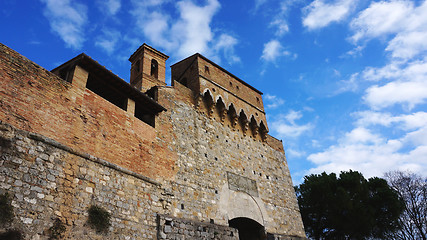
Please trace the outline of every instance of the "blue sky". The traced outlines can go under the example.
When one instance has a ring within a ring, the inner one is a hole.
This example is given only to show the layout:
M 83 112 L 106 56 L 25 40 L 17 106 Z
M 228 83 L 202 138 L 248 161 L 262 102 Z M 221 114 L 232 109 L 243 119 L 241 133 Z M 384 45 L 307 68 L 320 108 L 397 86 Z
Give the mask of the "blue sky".
M 295 183 L 299 183 L 305 174 L 325 172 L 337 172 L 351 169 L 361 171 L 366 177 L 381 176 L 389 170 L 408 170 L 426 175 L 427 167 L 427 1 L 395 0 L 391 1 L 345 0 L 236 0 L 232 1 L 214 0 L 92 0 L 25 0 L 21 1 L 1 0 L 0 5 L 0 23 L 2 28 L 0 41 L 49 70 L 83 52 L 87 54 L 128 82 L 130 65 L 127 59 L 144 42 L 169 55 L 168 66 L 196 52 L 203 54 L 264 93 L 263 97 L 271 135 L 283 140 L 290 170 Z M 170 83 L 170 71 L 167 78 Z

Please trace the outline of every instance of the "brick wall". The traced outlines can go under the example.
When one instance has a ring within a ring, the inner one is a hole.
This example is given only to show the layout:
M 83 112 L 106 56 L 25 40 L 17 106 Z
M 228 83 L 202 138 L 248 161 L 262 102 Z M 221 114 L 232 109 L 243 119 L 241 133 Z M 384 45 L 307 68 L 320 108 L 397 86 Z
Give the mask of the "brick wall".
M 171 138 L 170 132 L 166 129 L 167 125 L 159 124 L 156 129 L 143 122 L 87 89 L 72 85 L 30 61 L 3 45 L 0 45 L 0 77 L 2 86 L 0 90 L 0 105 L 2 109 L 0 113 L 0 119 L 21 129 L 41 134 L 66 145 L 99 157 L 146 176 L 159 179 L 167 178 L 173 178 L 175 172 L 173 168 L 176 157 L 176 153 L 167 147 Z

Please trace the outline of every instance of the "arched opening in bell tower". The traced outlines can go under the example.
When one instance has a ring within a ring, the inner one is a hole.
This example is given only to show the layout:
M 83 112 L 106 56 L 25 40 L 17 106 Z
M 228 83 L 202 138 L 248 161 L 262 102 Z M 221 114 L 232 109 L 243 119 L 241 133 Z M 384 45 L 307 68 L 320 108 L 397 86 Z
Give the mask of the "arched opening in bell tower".
M 158 79 L 158 62 L 154 59 L 152 59 L 151 64 L 151 68 L 150 75 L 155 78 Z
M 242 217 L 238 217 L 230 220 L 229 221 L 229 226 L 238 229 L 239 235 L 239 240 L 266 240 L 267 238 L 264 227 L 259 223 L 256 221 L 249 218 Z

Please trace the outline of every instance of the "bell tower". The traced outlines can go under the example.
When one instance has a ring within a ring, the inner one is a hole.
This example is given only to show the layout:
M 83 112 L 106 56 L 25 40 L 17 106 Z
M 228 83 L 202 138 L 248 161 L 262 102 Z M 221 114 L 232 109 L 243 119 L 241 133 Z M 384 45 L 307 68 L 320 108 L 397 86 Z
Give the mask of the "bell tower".
M 166 68 L 165 65 L 165 61 L 170 57 L 144 43 L 130 56 L 129 60 L 131 64 L 130 84 L 143 92 L 145 92 L 151 88 L 155 86 L 166 86 L 165 75 Z

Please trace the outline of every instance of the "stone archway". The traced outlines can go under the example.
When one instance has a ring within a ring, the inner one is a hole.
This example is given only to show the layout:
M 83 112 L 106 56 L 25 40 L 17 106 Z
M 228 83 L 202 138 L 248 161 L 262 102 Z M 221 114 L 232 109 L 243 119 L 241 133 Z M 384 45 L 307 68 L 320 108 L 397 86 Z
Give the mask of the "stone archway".
M 230 220 L 229 221 L 229 226 L 238 229 L 239 235 L 239 240 L 263 240 L 267 239 L 266 236 L 264 227 L 259 223 L 256 221 L 249 218 L 241 217 L 237 217 L 239 218 L 234 218 Z
M 224 219 L 230 220 L 234 218 L 242 217 L 251 219 L 263 225 L 265 212 L 262 201 L 256 197 L 251 196 L 247 193 L 239 191 L 233 191 L 228 189 L 228 186 L 224 186 L 220 194 L 219 208 L 220 212 Z

